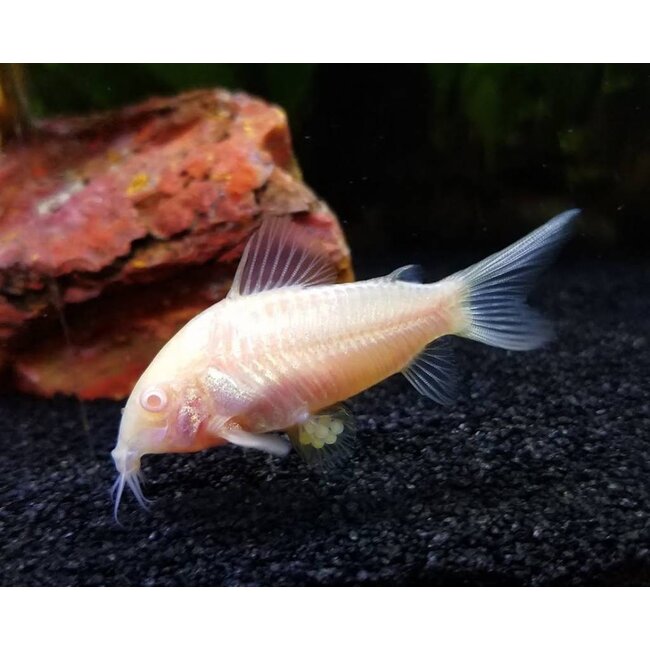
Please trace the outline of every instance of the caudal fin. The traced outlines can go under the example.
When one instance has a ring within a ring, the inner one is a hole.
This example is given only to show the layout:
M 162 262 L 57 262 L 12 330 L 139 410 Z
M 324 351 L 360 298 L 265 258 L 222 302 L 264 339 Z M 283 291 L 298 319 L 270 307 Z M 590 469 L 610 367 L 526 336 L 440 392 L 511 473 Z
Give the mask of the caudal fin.
M 456 334 L 493 346 L 513 350 L 529 350 L 541 346 L 552 337 L 552 328 L 549 322 L 526 304 L 526 297 L 535 279 L 552 261 L 572 232 L 572 226 L 580 210 L 570 210 L 560 214 L 522 239 L 479 263 L 453 275 L 450 279 L 460 281 L 462 288 L 461 308 L 465 317 L 465 325 Z

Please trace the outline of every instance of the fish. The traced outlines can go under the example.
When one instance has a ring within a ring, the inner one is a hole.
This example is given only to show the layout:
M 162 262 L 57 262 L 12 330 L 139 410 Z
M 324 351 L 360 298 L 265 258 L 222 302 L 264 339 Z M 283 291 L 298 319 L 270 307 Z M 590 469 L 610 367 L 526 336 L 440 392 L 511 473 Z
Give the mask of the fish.
M 460 385 L 449 340 L 453 335 L 508 350 L 531 351 L 552 339 L 550 322 L 526 303 L 535 279 L 551 262 L 570 235 L 580 210 L 563 212 L 512 245 L 463 270 L 434 283 L 424 283 L 421 266 L 408 265 L 375 279 L 337 284 L 337 269 L 320 243 L 289 217 L 266 217 L 248 240 L 227 296 L 193 318 L 168 341 L 139 378 L 123 409 L 117 440 L 112 456 L 118 473 L 113 489 L 115 518 L 126 485 L 141 505 L 147 506 L 141 487 L 141 458 L 148 454 L 194 452 L 230 443 L 284 457 L 293 447 L 311 467 L 326 469 L 349 458 L 355 441 L 354 418 L 344 405 L 348 399 L 393 375 L 401 372 L 416 391 L 446 407 L 452 404 Z

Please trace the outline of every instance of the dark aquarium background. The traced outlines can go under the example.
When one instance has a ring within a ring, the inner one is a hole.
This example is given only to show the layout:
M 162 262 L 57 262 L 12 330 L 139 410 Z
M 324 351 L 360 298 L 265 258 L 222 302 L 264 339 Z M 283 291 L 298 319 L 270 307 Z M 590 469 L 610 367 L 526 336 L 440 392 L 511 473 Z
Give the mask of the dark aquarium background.
M 646 255 L 650 224 L 650 65 L 436 64 L 423 65 L 227 64 L 40 64 L 27 66 L 32 108 L 39 115 L 82 113 L 116 107 L 157 95 L 170 95 L 188 89 L 218 86 L 244 90 L 282 106 L 288 113 L 296 155 L 307 183 L 327 202 L 343 221 L 358 262 L 374 255 L 380 258 L 389 252 L 483 249 L 509 241 L 547 217 L 571 206 L 585 209 L 578 246 L 573 248 L 610 255 Z
M 169 454 L 144 458 L 145 493 L 153 502 L 147 513 L 126 494 L 116 525 L 108 492 L 116 474 L 110 457 L 124 401 L 0 393 L 0 585 L 650 585 L 650 65 L 581 65 L 477 64 L 439 65 L 34 64 L 22 67 L 30 110 L 37 117 L 89 114 L 195 88 L 236 88 L 282 106 L 288 113 L 295 154 L 305 181 L 336 212 L 349 241 L 358 278 L 385 274 L 406 263 L 421 262 L 434 280 L 511 243 L 562 210 L 583 208 L 576 234 L 533 293 L 532 302 L 556 323 L 557 338 L 548 346 L 526 353 L 509 352 L 453 337 L 461 388 L 455 405 L 445 408 L 420 396 L 401 376 L 392 377 L 349 401 L 358 429 L 353 460 L 335 473 L 316 475 L 294 453 L 281 460 L 231 445 L 191 455 Z M 58 376 L 85 387 L 95 368 L 91 354 L 66 357 L 73 344 L 83 345 L 87 322 L 120 324 L 125 294 L 110 292 L 100 315 L 71 304 L 64 308 L 70 328 L 53 308 L 38 322 L 30 344 L 56 331 L 58 338 L 34 368 L 54 368 Z M 155 278 L 128 304 L 154 332 L 167 297 L 166 278 Z M 0 294 L 23 309 L 58 297 L 55 284 L 20 297 L 34 277 L 18 268 Z M 116 273 L 113 263 L 98 273 L 74 275 L 81 292 Z M 196 296 L 196 275 L 180 275 L 175 301 Z M 121 337 L 99 336 L 120 348 Z

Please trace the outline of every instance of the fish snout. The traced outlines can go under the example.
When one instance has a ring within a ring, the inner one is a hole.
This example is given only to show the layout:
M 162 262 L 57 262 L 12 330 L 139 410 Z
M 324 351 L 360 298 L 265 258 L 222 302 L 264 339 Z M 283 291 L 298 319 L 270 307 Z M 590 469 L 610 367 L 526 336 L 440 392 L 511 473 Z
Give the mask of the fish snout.
M 140 464 L 141 454 L 134 450 L 124 447 L 118 445 L 112 450 L 111 455 L 114 461 L 117 470 L 120 475 L 128 476 L 137 473 L 140 468 Z

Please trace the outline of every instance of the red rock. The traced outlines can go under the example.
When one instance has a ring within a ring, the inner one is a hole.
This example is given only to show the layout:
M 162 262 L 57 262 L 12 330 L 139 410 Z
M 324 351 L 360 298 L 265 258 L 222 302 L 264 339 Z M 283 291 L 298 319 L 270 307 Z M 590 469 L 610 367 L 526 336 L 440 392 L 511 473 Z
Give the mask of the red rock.
M 339 269 L 341 281 L 352 279 L 348 248 L 335 216 L 302 182 L 293 156 L 286 116 L 280 109 L 245 95 L 216 90 L 191 92 L 171 99 L 154 99 L 113 113 L 43 121 L 29 145 L 13 145 L 0 156 L 0 363 L 5 367 L 5 385 L 48 396 L 56 393 L 75 394 L 83 398 L 124 397 L 158 349 L 184 322 L 225 295 L 248 235 L 263 215 L 290 214 L 323 241 Z M 71 342 L 66 342 L 56 305 L 62 304 Z

